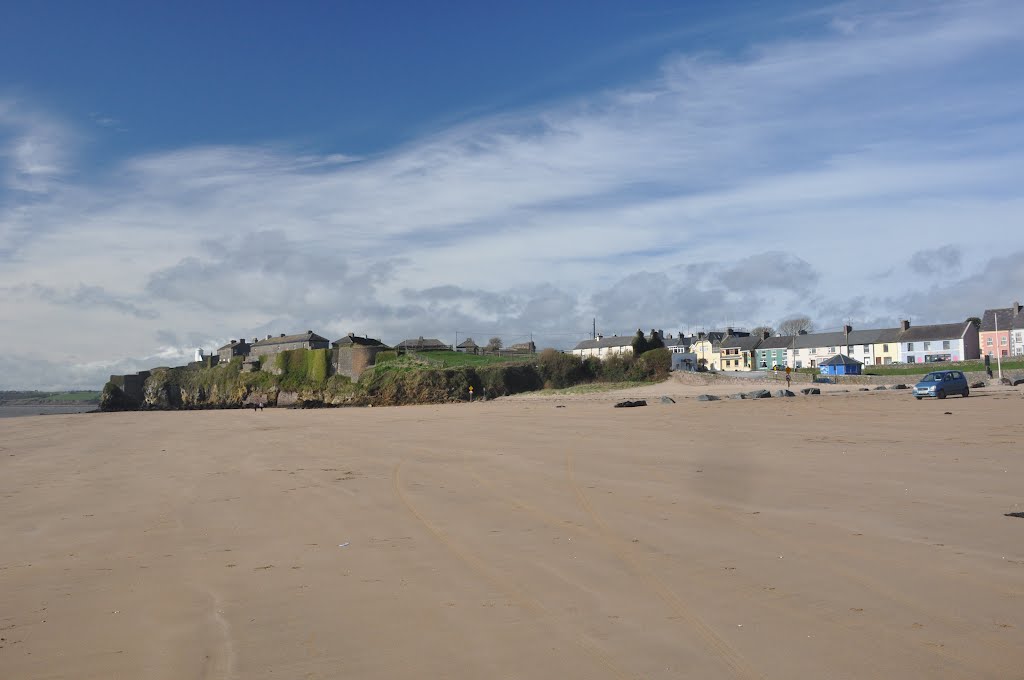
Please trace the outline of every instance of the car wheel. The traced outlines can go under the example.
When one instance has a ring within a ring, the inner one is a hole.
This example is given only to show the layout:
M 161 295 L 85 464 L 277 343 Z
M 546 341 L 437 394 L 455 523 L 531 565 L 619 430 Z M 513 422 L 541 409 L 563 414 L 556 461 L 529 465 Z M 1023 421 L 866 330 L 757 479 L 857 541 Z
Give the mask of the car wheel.
M 923 397 L 919 396 L 915 396 L 915 399 L 918 400 L 922 400 Z
M 940 390 L 936 395 L 938 399 L 945 399 L 946 395 L 944 391 Z
M 970 392 L 969 388 L 964 388 L 963 392 L 962 393 L 962 397 L 966 398 L 967 397 L 968 397 Z

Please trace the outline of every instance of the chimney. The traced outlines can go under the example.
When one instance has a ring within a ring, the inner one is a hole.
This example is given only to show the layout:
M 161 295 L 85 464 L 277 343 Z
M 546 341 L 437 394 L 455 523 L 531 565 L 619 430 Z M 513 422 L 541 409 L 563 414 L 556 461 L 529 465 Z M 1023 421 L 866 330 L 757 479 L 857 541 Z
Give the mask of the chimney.
M 269 334 L 266 336 L 266 340 L 270 340 L 272 337 L 273 336 Z
M 595 339 L 598 340 L 602 340 L 603 338 L 603 336 L 600 332 L 596 334 Z
M 698 340 L 703 340 L 705 337 L 705 332 L 701 331 L 697 333 Z
M 1021 313 L 1022 307 L 1021 303 L 1019 301 L 1015 301 L 1013 304 L 1013 310 L 1014 316 L 1018 315 Z
M 853 329 L 851 325 L 845 325 L 844 328 L 844 333 L 848 335 Z
M 237 343 L 238 341 L 234 339 L 233 338 L 230 342 L 231 345 L 233 345 Z
M 767 329 L 763 329 L 761 335 L 761 339 L 764 340 L 768 339 L 771 335 L 770 331 Z
M 909 320 L 902 320 L 900 323 L 900 327 L 901 331 L 906 331 L 910 328 L 910 324 Z
M 726 329 L 726 335 L 728 336 L 732 336 L 734 332 L 734 329 L 730 327 Z

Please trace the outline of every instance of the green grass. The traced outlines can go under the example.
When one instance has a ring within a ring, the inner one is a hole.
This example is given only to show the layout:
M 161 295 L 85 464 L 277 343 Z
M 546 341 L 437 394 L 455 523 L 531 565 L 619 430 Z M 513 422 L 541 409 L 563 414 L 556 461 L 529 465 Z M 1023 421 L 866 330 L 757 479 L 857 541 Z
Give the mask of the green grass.
M 490 355 L 480 355 L 451 351 L 439 351 L 410 354 L 406 355 L 415 357 L 423 360 L 433 367 L 441 367 L 445 368 L 467 366 L 482 366 L 526 361 L 533 358 L 529 355 L 508 356 Z
M 865 375 L 887 376 L 892 375 L 922 375 L 929 372 L 939 370 L 959 370 L 967 372 L 981 372 L 985 371 L 984 361 L 980 360 L 958 362 L 943 362 L 924 364 L 895 364 L 869 367 L 864 370 Z M 1003 371 L 1024 369 L 1024 360 L 1018 359 L 1009 359 L 1002 361 Z M 991 363 L 991 368 L 994 374 L 997 370 L 997 364 L 994 359 Z
M 626 381 L 622 382 L 596 383 L 591 383 L 556 389 L 546 389 L 538 391 L 542 394 L 547 395 L 569 395 L 599 393 L 604 392 L 652 385 L 658 383 L 650 381 Z

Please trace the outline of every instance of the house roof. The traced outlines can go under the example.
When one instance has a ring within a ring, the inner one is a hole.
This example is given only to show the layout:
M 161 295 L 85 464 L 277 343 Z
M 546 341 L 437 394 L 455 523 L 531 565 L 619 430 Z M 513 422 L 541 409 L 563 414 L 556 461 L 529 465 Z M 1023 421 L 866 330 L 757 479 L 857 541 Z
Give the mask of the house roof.
M 794 336 L 794 340 L 793 347 L 797 349 L 842 346 L 846 344 L 846 334 L 843 332 L 830 332 L 826 333 L 812 333 Z
M 777 349 L 784 349 L 790 347 L 793 341 L 793 336 L 770 336 L 759 343 L 756 349 L 760 350 Z
M 456 346 L 459 348 L 476 348 L 480 347 L 474 342 L 472 338 L 468 338 L 458 345 Z
M 688 348 L 697 339 L 694 337 L 685 337 L 681 335 L 673 338 L 663 340 L 666 348 L 677 347 L 681 347 Z
M 959 339 L 963 337 L 968 330 L 968 325 L 965 321 L 961 323 L 912 326 L 907 330 L 902 332 L 899 337 L 899 341 L 903 342 L 937 340 Z M 971 324 L 970 326 L 974 328 L 976 333 L 977 328 Z
M 311 342 L 325 343 L 329 342 L 327 339 L 311 331 L 307 330 L 306 332 L 298 334 L 286 335 L 282 335 L 261 340 L 253 344 L 254 347 L 258 346 L 261 347 L 290 343 L 301 342 Z
M 332 345 L 334 347 L 353 346 L 357 345 L 362 346 L 385 346 L 383 342 L 379 340 L 366 337 L 357 336 L 353 333 L 349 333 L 349 334 L 333 342 Z
M 578 343 L 573 350 L 593 349 L 608 348 L 614 347 L 631 346 L 634 336 L 608 336 L 584 340 Z
M 755 336 L 739 336 L 731 335 L 723 339 L 720 344 L 721 348 L 739 349 L 742 351 L 753 351 L 758 345 L 760 338 Z
M 979 331 L 985 332 L 994 332 L 996 329 L 996 321 L 998 317 L 998 327 L 1000 331 L 1018 328 L 1024 328 L 1024 311 L 1017 312 L 1015 307 L 1008 308 L 988 309 L 983 314 Z
M 843 354 L 836 354 L 828 359 L 820 362 L 819 366 L 837 366 L 841 365 L 854 366 L 861 366 L 864 364 Z
M 220 351 L 243 345 L 247 345 L 249 344 L 243 339 L 239 341 L 232 341 L 217 349 L 219 353 Z
M 397 347 L 405 349 L 431 350 L 442 349 L 448 349 L 449 345 L 438 340 L 440 339 L 419 337 L 415 339 L 407 339 L 400 342 Z
M 899 338 L 901 330 L 898 328 L 870 329 L 856 329 L 850 332 L 849 337 L 849 345 L 882 343 L 889 342 L 896 342 Z

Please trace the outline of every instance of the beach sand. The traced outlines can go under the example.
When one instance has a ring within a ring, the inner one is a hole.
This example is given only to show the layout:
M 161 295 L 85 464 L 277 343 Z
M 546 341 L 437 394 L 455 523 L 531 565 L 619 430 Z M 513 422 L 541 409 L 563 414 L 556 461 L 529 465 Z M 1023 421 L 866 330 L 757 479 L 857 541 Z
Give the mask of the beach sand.
M 1024 510 L 1023 401 L 1017 389 L 978 390 L 971 398 L 916 402 L 905 392 L 854 393 L 755 401 L 695 402 L 696 388 L 671 384 L 611 394 L 503 399 L 486 403 L 368 409 L 164 412 L 54 416 L 0 420 L 0 679 L 353 678 L 999 678 L 1024 678 L 1024 521 L 1004 514 Z M 612 409 L 613 400 L 636 396 L 654 398 L 647 408 Z M 660 393 L 681 397 L 677 404 L 657 403 Z

